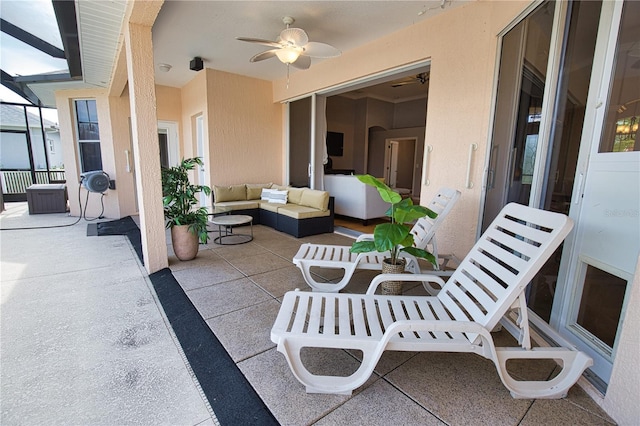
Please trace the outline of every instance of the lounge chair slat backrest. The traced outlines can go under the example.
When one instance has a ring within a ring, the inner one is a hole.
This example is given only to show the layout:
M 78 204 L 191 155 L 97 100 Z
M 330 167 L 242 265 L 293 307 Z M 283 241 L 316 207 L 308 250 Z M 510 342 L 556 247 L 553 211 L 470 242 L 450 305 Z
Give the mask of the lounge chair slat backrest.
M 571 219 L 561 214 L 529 208 L 512 202 L 505 207 L 464 259 L 437 296 L 445 308 L 458 321 L 475 321 L 490 330 L 496 325 L 540 268 L 552 254 L 572 228 Z M 468 335 L 469 340 L 474 340 L 476 336 Z
M 450 210 L 452 209 L 460 195 L 459 191 L 448 188 L 441 188 L 434 198 L 430 202 L 426 207 L 439 215 L 434 219 L 427 217 L 422 218 L 417 221 L 410 231 L 414 236 L 414 243 L 416 247 L 423 249 L 428 245 L 433 238 L 440 222 L 444 220 Z

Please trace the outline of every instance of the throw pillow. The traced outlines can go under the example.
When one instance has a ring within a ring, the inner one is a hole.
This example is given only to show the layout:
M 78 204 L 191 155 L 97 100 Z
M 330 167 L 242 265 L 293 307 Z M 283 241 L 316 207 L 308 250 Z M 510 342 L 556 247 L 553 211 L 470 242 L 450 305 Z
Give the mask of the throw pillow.
M 261 197 L 262 189 L 267 188 L 271 188 L 272 183 L 268 183 L 264 184 L 247 184 L 246 186 L 247 196 L 247 200 L 253 200 L 260 199 Z
M 273 203 L 282 204 L 287 204 L 288 198 L 288 191 L 286 190 L 272 190 L 269 202 Z

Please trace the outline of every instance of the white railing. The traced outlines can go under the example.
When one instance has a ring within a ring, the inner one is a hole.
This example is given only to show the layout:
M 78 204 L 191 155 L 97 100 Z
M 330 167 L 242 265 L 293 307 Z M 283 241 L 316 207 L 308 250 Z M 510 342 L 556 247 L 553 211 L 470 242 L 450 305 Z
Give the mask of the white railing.
M 34 183 L 30 171 L 0 171 L 0 178 L 2 186 L 2 190 L 4 194 L 24 194 L 27 188 Z M 43 171 L 35 171 L 36 183 L 41 184 L 45 184 L 50 183 L 50 181 L 65 181 L 65 174 L 64 170 L 47 172 Z M 47 177 L 47 173 L 49 174 L 49 180 Z

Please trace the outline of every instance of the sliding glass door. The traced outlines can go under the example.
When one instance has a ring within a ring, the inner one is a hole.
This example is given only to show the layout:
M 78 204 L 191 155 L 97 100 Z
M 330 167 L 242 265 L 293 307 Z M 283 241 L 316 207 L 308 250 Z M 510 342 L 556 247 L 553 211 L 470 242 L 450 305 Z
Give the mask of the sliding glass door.
M 516 202 L 567 214 L 575 221 L 574 230 L 531 283 L 527 291 L 527 300 L 534 317 L 548 323 L 551 328 L 594 358 L 593 371 L 605 388 L 610 376 L 617 342 L 624 318 L 624 310 L 640 247 L 638 208 L 640 204 L 640 146 L 637 126 L 640 108 L 640 1 L 571 1 L 567 2 L 543 2 L 502 36 L 492 138 L 487 169 L 482 231 L 507 202 Z

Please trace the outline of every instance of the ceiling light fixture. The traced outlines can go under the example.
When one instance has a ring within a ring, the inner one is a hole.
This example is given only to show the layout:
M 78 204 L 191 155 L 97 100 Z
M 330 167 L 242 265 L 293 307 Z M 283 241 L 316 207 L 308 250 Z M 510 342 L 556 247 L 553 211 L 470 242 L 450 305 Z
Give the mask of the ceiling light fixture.
M 275 51 L 276 55 L 281 62 L 285 64 L 290 64 L 294 62 L 298 59 L 301 54 L 303 50 L 301 47 L 295 46 L 288 46 Z
M 159 65 L 158 63 L 158 68 L 163 72 L 167 72 L 171 70 L 172 66 L 172 65 L 164 63 L 160 63 Z

